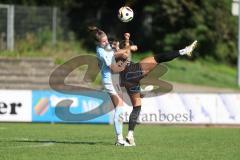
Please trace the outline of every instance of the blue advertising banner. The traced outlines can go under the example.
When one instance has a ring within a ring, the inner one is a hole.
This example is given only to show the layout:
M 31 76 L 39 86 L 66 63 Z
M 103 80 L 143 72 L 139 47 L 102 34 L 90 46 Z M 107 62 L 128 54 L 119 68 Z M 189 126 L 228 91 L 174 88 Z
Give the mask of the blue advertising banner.
M 98 107 L 103 101 L 102 99 L 99 99 L 91 97 L 78 95 L 65 94 L 49 90 L 35 90 L 37 91 L 32 91 L 32 122 L 53 122 L 53 123 L 57 122 L 70 123 L 110 123 L 110 115 L 111 114 L 107 113 L 94 119 L 92 119 L 85 121 L 67 121 L 62 118 L 56 114 L 56 109 L 57 107 L 61 107 L 63 106 L 58 106 L 60 101 L 66 100 L 70 100 L 72 103 L 68 109 L 69 109 L 70 113 L 76 116 L 81 113 L 83 113 L 88 112 L 88 111 Z

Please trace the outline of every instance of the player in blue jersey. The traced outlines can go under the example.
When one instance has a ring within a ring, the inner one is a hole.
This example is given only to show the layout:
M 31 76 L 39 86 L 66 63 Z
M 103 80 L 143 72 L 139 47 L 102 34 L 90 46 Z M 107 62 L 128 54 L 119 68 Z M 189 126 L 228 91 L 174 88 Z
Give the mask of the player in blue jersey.
M 96 51 L 97 59 L 98 57 L 99 66 L 102 78 L 102 83 L 105 91 L 108 92 L 115 108 L 114 117 L 114 125 L 116 137 L 116 145 L 124 145 L 124 146 L 128 145 L 124 139 L 122 134 L 123 122 L 123 94 L 120 85 L 119 78 L 120 80 L 119 73 L 125 69 L 126 63 L 124 64 L 121 62 L 116 63 L 115 58 L 115 56 L 123 57 L 126 56 L 126 50 L 119 50 L 118 52 L 114 52 L 108 41 L 108 38 L 106 34 L 101 30 L 96 27 L 89 27 L 89 30 L 93 32 L 97 43 Z M 134 49 L 134 47 L 131 48 Z

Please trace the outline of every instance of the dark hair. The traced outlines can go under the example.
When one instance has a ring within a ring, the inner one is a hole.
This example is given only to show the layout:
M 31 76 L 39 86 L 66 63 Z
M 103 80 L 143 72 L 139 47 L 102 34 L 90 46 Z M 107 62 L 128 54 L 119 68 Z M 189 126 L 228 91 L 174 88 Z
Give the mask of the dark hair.
M 95 39 L 96 41 L 100 41 L 102 37 L 106 36 L 106 33 L 95 26 L 89 26 L 88 29 L 90 32 L 94 33 Z

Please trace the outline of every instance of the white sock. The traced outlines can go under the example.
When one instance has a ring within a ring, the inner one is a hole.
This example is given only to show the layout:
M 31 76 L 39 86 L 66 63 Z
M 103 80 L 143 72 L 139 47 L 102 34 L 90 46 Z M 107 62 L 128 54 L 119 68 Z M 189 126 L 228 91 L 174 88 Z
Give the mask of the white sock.
M 117 136 L 120 135 L 122 135 L 122 130 L 123 126 L 122 117 L 121 117 L 123 113 L 123 106 L 119 106 L 115 108 L 114 119 L 114 124 L 115 132 Z
M 188 51 L 186 47 L 185 49 L 183 49 L 179 50 L 180 55 L 183 55 L 187 54 L 187 50 Z
M 117 140 L 123 140 L 124 139 L 122 134 L 118 135 L 117 136 Z
M 130 130 L 129 132 L 128 130 L 128 133 L 127 137 L 133 137 L 134 132 Z

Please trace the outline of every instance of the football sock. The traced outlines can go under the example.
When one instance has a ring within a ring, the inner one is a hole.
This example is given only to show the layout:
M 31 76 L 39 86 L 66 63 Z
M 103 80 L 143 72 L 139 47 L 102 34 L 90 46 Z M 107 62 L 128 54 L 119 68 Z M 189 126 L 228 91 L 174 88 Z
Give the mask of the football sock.
M 190 51 L 188 50 L 190 49 L 187 48 L 179 50 L 180 55 L 185 55 Z
M 181 55 L 180 52 L 181 51 L 174 51 L 172 52 L 164 53 L 156 54 L 154 57 L 155 61 L 158 63 L 167 62 L 173 60 L 175 58 L 179 57 Z
M 137 123 L 138 118 L 141 110 L 141 106 L 135 106 L 137 107 L 133 107 L 133 109 L 130 115 L 129 121 L 129 125 L 128 130 L 130 131 L 134 131 L 135 127 Z
M 114 119 L 114 124 L 115 132 L 117 136 L 120 135 L 122 135 L 123 121 L 122 117 L 123 115 L 123 106 L 119 106 L 115 108 Z

